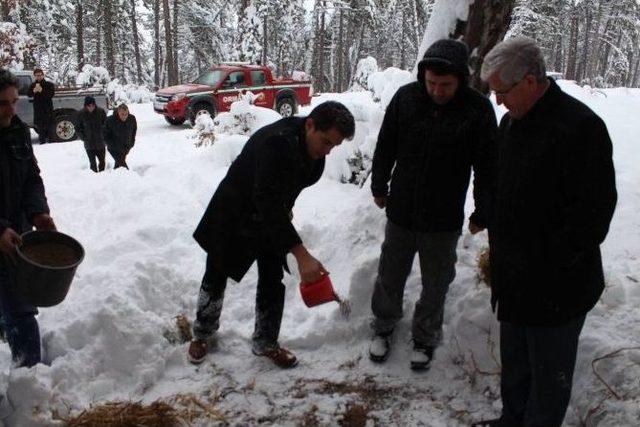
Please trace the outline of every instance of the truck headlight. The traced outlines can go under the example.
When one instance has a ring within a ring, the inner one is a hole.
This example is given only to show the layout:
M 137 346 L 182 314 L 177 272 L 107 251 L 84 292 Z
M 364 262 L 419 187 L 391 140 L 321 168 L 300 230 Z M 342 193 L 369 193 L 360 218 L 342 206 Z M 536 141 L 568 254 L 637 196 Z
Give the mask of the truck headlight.
M 180 93 L 173 95 L 171 99 L 173 101 L 179 101 L 186 97 L 186 94 L 184 93 Z

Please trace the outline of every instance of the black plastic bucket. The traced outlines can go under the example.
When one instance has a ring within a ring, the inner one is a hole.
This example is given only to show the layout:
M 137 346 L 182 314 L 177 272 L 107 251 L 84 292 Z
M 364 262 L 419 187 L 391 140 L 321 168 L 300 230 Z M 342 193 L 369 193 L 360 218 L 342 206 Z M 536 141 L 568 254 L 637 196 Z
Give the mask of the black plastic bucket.
M 84 258 L 84 249 L 78 241 L 68 235 L 55 231 L 30 231 L 22 234 L 22 244 L 17 248 L 16 285 L 16 290 L 27 303 L 40 307 L 48 307 L 56 305 L 63 301 L 67 294 L 78 266 Z

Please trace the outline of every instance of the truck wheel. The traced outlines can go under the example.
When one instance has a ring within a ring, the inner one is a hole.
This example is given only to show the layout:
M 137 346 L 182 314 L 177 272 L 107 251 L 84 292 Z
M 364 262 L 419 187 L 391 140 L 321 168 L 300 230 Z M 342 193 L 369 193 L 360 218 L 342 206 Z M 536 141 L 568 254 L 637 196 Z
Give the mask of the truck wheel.
M 193 107 L 192 112 L 193 112 L 190 118 L 190 122 L 193 127 L 195 125 L 195 121 L 198 116 L 202 114 L 208 113 L 212 118 L 215 116 L 215 112 L 213 107 L 210 105 L 206 103 L 198 103 Z
M 294 100 L 290 98 L 283 98 L 278 101 L 276 107 L 276 111 L 283 117 L 289 117 L 294 115 L 296 110 L 296 105 Z
M 171 124 L 172 125 L 177 126 L 181 125 L 185 122 L 186 118 L 175 118 L 167 116 L 164 116 L 167 123 Z
M 51 131 L 51 139 L 56 142 L 65 142 L 70 141 L 76 139 L 76 133 L 75 124 L 71 115 L 65 114 L 59 114 L 54 117 L 54 122 Z

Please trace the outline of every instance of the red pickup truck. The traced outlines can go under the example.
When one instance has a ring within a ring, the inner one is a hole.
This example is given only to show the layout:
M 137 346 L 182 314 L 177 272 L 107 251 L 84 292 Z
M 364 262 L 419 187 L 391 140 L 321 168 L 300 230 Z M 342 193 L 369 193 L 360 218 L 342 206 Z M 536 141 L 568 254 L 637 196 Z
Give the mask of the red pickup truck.
M 274 109 L 285 117 L 295 114 L 299 105 L 306 105 L 310 104 L 313 89 L 310 81 L 299 81 L 288 79 L 274 79 L 268 67 L 243 63 L 224 63 L 213 67 L 201 75 L 192 83 L 168 87 L 159 90 L 155 95 L 154 108 L 155 112 L 164 115 L 166 121 L 173 125 L 182 125 L 188 118 L 193 124 L 197 115 L 207 111 L 212 117 L 221 112 L 229 111 L 231 104 L 239 99 L 240 93 L 250 91 L 257 95 L 253 105 Z

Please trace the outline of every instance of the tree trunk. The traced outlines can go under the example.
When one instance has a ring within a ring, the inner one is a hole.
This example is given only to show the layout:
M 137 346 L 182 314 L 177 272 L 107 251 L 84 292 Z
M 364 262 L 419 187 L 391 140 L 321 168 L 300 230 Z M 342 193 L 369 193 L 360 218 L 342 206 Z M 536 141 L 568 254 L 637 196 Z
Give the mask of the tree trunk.
M 588 53 L 591 48 L 590 43 L 592 19 L 592 14 L 589 8 L 585 8 L 585 34 L 583 47 L 582 52 L 581 59 L 578 64 L 578 69 L 576 79 L 578 82 L 582 81 L 585 77 L 588 64 Z
M 463 39 L 467 44 L 471 53 L 470 64 L 472 70 L 470 78 L 470 85 L 483 93 L 488 93 L 488 86 L 480 79 L 480 71 L 484 57 L 497 43 L 503 39 L 511 21 L 511 15 L 515 4 L 515 0 L 475 0 L 470 7 L 468 20 L 463 29 L 459 26 L 456 31 Z
M 10 1 L 4 0 L 2 2 L 2 11 L 1 9 L 2 14 L 1 19 L 2 17 L 2 21 L 9 21 L 9 15 L 11 11 L 11 10 L 9 2 Z
M 179 83 L 180 79 L 178 61 L 178 31 L 179 27 L 178 23 L 179 11 L 179 0 L 174 0 L 173 3 L 173 58 L 173 66 L 175 73 L 175 80 L 176 84 Z
M 268 40 L 268 25 L 267 27 L 268 19 L 268 14 L 265 14 L 264 18 L 263 19 L 263 48 L 261 58 L 261 63 L 264 65 L 268 64 L 267 63 Z
M 403 41 L 407 40 L 406 33 L 406 27 L 408 24 L 406 17 L 405 8 L 402 8 L 402 23 L 401 36 L 400 40 L 402 40 L 400 47 L 400 62 L 399 67 L 403 70 L 405 66 L 406 50 L 406 43 Z
M 84 31 L 83 12 L 82 1 L 78 0 L 76 4 L 76 33 L 77 55 L 77 65 L 78 71 L 82 71 L 82 66 L 83 68 L 85 62 L 84 57 Z
M 640 82 L 638 80 L 640 72 L 640 59 L 636 59 L 635 68 L 635 69 L 632 80 L 631 87 L 638 87 L 638 85 Z
M 136 62 L 137 84 L 142 84 L 142 73 L 141 58 L 139 44 L 139 40 L 137 23 L 136 12 L 135 5 L 136 7 L 136 0 L 131 0 L 131 10 L 132 28 L 134 49 L 135 59 Z
M 571 15 L 571 27 L 569 41 L 569 46 L 567 60 L 567 65 L 565 75 L 566 78 L 570 80 L 576 80 L 576 69 L 578 42 L 578 16 L 575 10 Z
M 343 51 L 344 47 L 343 38 L 343 12 L 342 7 L 339 12 L 339 27 L 338 36 L 337 63 L 337 88 L 338 92 L 342 92 L 344 84 L 343 83 Z
M 157 91 L 160 87 L 160 78 L 162 67 L 160 66 L 161 58 L 161 51 L 160 28 L 160 0 L 154 0 L 153 8 L 154 10 L 154 69 L 155 67 L 154 76 L 154 82 L 155 88 Z
M 176 70 L 174 66 L 175 65 L 174 58 L 171 27 L 171 23 L 169 5 L 169 0 L 163 0 L 164 17 L 165 35 L 165 60 L 167 67 L 167 78 L 169 86 L 176 85 L 178 82 Z
M 113 35 L 113 27 L 112 0 L 103 0 L 104 31 L 106 56 L 107 68 L 110 74 L 111 78 L 115 78 L 115 49 Z
M 319 57 L 318 60 L 318 68 L 319 88 L 321 92 L 325 90 L 324 67 L 325 27 L 325 1 L 321 1 L 322 7 L 320 21 L 320 28 L 319 30 L 320 34 L 318 50 Z

